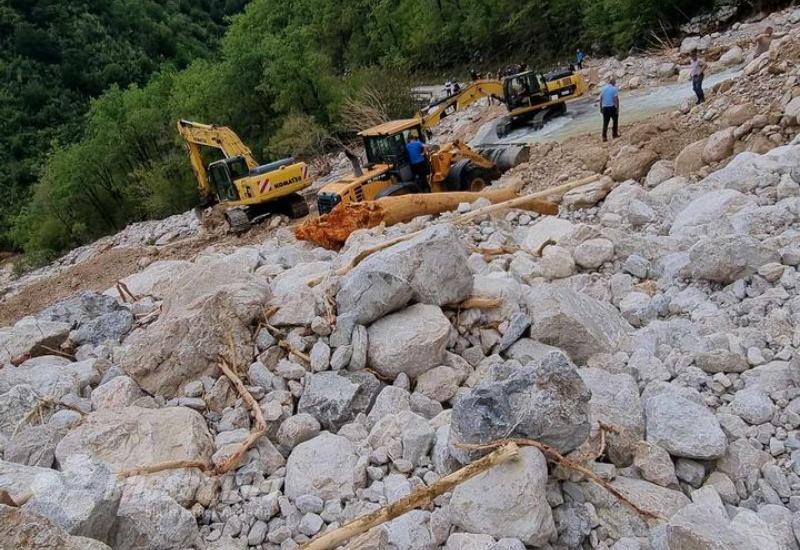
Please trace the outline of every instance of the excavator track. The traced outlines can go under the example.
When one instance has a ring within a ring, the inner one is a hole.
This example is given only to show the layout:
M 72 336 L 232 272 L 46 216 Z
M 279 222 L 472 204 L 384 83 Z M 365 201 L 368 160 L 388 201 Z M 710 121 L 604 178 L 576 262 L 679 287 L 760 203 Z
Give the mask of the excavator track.
M 240 208 L 233 208 L 226 211 L 225 217 L 230 233 L 237 234 L 242 233 L 249 229 L 251 225 L 251 221 L 246 211 Z

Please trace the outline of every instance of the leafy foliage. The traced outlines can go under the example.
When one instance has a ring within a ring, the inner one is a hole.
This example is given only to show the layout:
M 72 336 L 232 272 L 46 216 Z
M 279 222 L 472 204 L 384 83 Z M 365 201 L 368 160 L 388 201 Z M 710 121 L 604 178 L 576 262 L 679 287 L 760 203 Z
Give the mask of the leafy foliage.
M 467 66 L 494 71 L 497 64 L 525 61 L 537 67 L 571 60 L 577 46 L 593 53 L 624 53 L 637 46 L 648 46 L 649 31 L 663 32 L 712 4 L 715 0 L 292 0 L 72 0 L 1 0 L 0 5 L 0 70 L 5 77 L 0 86 L 0 155 L 4 168 L 0 182 L 8 197 L 0 209 L 0 247 L 11 242 L 28 250 L 59 251 L 118 229 L 131 220 L 183 211 L 195 202 L 195 183 L 175 128 L 175 120 L 183 118 L 231 126 L 262 160 L 289 154 L 315 155 L 361 126 L 361 118 L 405 117 L 414 111 L 409 91 L 417 74 L 452 75 Z M 218 45 L 215 40 L 223 21 L 228 25 Z

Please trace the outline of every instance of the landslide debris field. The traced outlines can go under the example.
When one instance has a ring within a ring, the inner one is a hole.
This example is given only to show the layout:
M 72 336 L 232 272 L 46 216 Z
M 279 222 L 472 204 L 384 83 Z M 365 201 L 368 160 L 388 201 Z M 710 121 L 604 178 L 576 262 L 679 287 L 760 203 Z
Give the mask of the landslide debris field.
M 596 86 L 613 74 L 622 86 L 622 138 L 602 144 L 596 105 L 586 102 L 538 132 L 520 131 L 507 139 L 532 141 L 530 160 L 505 173 L 495 185 L 535 193 L 578 180 L 588 182 L 547 198 L 561 207 L 552 217 L 523 209 L 499 209 L 467 219 L 489 203 L 460 204 L 457 211 L 354 232 L 338 252 L 298 240 L 286 218 L 275 217 L 237 237 L 209 228 L 193 212 L 131 226 L 16 280 L 3 264 L 0 348 L 0 546 L 27 548 L 388 549 L 398 550 L 651 549 L 798 549 L 800 535 L 800 10 L 789 9 L 649 56 L 591 61 L 584 74 Z M 472 139 L 503 112 L 497 107 L 474 105 L 437 126 L 435 140 Z M 694 106 L 684 75 L 688 50 L 700 46 L 713 68 L 704 105 Z M 749 39 L 770 24 L 778 33 L 767 52 L 754 58 Z M 348 523 L 402 500 L 403 509 L 372 522 Z M 343 156 L 329 159 L 328 182 L 350 169 Z M 636 107 L 636 98 L 675 96 Z

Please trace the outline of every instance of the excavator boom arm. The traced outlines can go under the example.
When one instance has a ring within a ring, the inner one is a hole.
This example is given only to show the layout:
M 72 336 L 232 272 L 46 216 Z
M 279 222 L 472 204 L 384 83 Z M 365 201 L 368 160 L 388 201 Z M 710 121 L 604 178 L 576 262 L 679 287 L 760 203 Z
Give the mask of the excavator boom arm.
M 200 193 L 204 200 L 209 200 L 213 193 L 210 183 L 208 174 L 200 152 L 200 146 L 206 146 L 220 150 L 226 158 L 242 156 L 249 169 L 257 168 L 258 164 L 253 157 L 252 152 L 230 128 L 193 122 L 186 120 L 178 120 L 177 127 L 179 133 L 186 143 L 192 168 L 196 177 Z
M 429 129 L 440 123 L 442 119 L 448 115 L 451 108 L 455 111 L 458 111 L 485 97 L 492 97 L 502 102 L 503 101 L 503 83 L 499 80 L 477 80 L 464 87 L 458 94 L 453 95 L 438 103 L 420 115 L 423 125 Z
M 255 168 L 259 165 L 255 160 L 250 149 L 243 143 L 236 133 L 227 127 L 197 123 L 181 119 L 178 123 L 178 130 L 180 134 L 187 143 L 211 147 L 220 150 L 227 159 L 236 156 L 242 156 L 250 170 Z

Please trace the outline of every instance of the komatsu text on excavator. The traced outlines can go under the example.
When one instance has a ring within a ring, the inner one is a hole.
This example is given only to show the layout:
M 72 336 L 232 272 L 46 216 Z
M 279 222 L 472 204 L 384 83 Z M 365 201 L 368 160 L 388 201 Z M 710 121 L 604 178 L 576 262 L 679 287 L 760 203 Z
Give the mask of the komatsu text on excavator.
M 252 224 L 273 213 L 282 213 L 294 218 L 304 217 L 309 211 L 308 204 L 298 192 L 312 185 L 308 164 L 289 158 L 259 166 L 250 150 L 230 128 L 181 120 L 177 124 L 178 131 L 186 142 L 192 167 L 196 177 L 203 204 L 208 205 L 219 203 L 227 207 L 225 217 L 232 232 L 242 232 Z M 222 152 L 224 158 L 206 166 L 201 156 L 200 146 L 215 148 Z

